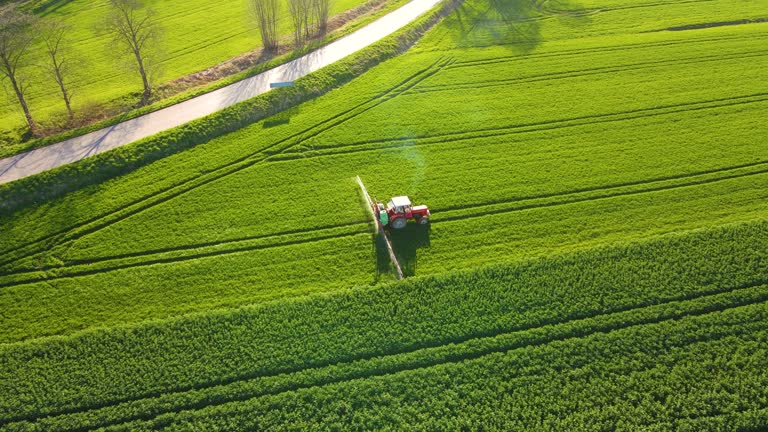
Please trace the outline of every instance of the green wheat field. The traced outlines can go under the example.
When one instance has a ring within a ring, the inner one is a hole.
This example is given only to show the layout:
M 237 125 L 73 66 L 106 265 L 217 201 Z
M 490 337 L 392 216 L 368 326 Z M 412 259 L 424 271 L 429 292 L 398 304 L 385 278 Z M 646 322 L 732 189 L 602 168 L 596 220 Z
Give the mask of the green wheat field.
M 758 0 L 466 0 L 407 52 L 368 71 L 345 86 L 291 110 L 115 178 L 0 218 L 0 431 L 269 430 L 757 430 L 768 427 L 768 26 L 768 4 Z M 360 201 L 355 175 L 381 200 L 402 194 L 432 210 L 432 225 L 393 233 L 393 245 L 408 278 L 396 281 Z M 178 73 L 195 69 L 185 50 L 200 49 L 209 61 L 233 55 L 241 42 L 213 49 L 179 44 Z M 76 0 L 67 7 L 85 7 L 89 2 Z

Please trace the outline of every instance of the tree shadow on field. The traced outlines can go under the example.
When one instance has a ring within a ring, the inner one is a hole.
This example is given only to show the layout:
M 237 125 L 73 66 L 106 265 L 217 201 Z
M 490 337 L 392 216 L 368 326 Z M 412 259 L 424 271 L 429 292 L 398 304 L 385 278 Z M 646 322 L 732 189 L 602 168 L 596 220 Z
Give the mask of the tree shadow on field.
M 428 249 L 430 246 L 431 225 L 422 226 L 410 221 L 407 226 L 400 230 L 390 230 L 389 234 L 395 254 L 401 266 L 404 276 L 413 276 L 417 274 L 417 257 L 419 249 Z M 393 275 L 394 271 L 382 234 L 378 234 L 374 240 L 377 262 L 377 280 L 381 274 L 389 273 Z
M 71 2 L 73 0 L 42 0 L 44 1 L 31 2 L 31 11 L 32 13 L 44 16 L 56 11 L 60 8 Z M 0 5 L 5 2 L 0 1 Z
M 483 10 L 457 8 L 454 18 L 459 46 L 491 46 L 495 45 L 506 46 L 522 54 L 529 53 L 538 47 L 543 40 L 542 27 L 547 21 L 555 18 L 569 26 L 587 25 L 590 21 L 589 12 L 585 10 L 573 0 L 487 0 L 487 8 Z

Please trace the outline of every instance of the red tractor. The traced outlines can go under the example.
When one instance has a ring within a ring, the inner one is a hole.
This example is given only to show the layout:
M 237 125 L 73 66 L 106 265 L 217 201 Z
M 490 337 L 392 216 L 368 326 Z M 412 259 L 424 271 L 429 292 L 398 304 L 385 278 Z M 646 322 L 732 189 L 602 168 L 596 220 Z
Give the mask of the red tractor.
M 412 206 L 408 196 L 399 196 L 391 199 L 385 208 L 383 203 L 377 202 L 374 209 L 383 227 L 389 226 L 395 229 L 401 229 L 406 227 L 408 219 L 414 219 L 419 225 L 425 225 L 429 223 L 430 212 L 426 205 Z

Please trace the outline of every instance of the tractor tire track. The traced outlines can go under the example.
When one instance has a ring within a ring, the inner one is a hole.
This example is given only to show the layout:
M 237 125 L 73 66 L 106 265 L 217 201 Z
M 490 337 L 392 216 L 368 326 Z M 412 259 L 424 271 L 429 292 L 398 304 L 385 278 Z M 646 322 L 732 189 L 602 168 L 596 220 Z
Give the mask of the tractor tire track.
M 478 139 L 499 137 L 571 127 L 634 120 L 672 114 L 730 107 L 768 101 L 768 92 L 739 96 L 676 104 L 609 113 L 598 114 L 560 119 L 518 124 L 507 126 L 476 129 L 470 132 L 451 132 L 439 134 L 410 136 L 406 138 L 388 138 L 340 144 L 312 151 L 291 151 L 269 157 L 269 162 L 343 155 L 362 152 L 371 152 L 402 147 L 404 142 L 408 142 L 409 147 L 435 145 Z
M 69 261 L 60 266 L 50 266 L 34 270 L 9 273 L 2 276 L 13 280 L 0 281 L 0 289 L 43 282 L 49 282 L 61 279 L 87 276 L 132 268 L 169 264 L 175 264 L 199 259 L 223 256 L 240 253 L 287 247 L 324 241 L 352 237 L 368 233 L 368 222 L 353 222 L 323 228 L 287 231 L 282 233 L 263 235 L 217 242 L 211 242 L 104 257 Z M 354 226 L 366 227 L 362 230 L 343 230 Z M 310 233 L 315 234 L 309 237 L 302 236 Z
M 3 256 L 14 255 L 9 259 L 0 262 L 0 268 L 13 262 L 44 252 L 53 244 L 60 244 L 81 238 L 151 208 L 169 201 L 210 183 L 227 177 L 264 161 L 271 155 L 278 154 L 300 143 L 304 135 L 315 136 L 323 131 L 330 129 L 327 124 L 337 125 L 349 120 L 387 101 L 391 100 L 399 94 L 438 72 L 443 67 L 453 61 L 440 58 L 427 68 L 408 77 L 395 86 L 352 108 L 262 148 L 256 152 L 237 159 L 203 174 L 164 188 L 156 192 L 133 201 L 110 212 L 90 219 L 73 227 L 67 228 L 34 241 L 3 252 Z M 275 148 L 281 148 L 276 152 L 269 151 Z
M 704 63 L 720 62 L 730 60 L 740 60 L 768 56 L 768 50 L 758 51 L 718 56 L 710 56 L 682 59 L 652 61 L 613 66 L 609 66 L 536 75 L 506 79 L 472 81 L 428 86 L 422 86 L 418 89 L 410 90 L 405 94 L 423 94 L 448 91 L 485 89 L 489 88 L 527 83 L 552 81 L 591 76 L 656 68 L 664 66 L 692 65 Z
M 711 170 L 690 174 L 657 178 L 607 186 L 589 188 L 561 193 L 545 194 L 509 200 L 500 200 L 494 203 L 486 203 L 475 205 L 456 206 L 442 209 L 436 208 L 433 213 L 438 216 L 431 219 L 432 224 L 462 220 L 534 209 L 562 206 L 571 204 L 644 194 L 699 186 L 748 177 L 768 174 L 768 161 L 764 161 L 721 169 Z M 454 215 L 450 213 L 459 213 Z
M 434 208 L 431 224 L 438 225 L 451 222 L 529 210 L 563 206 L 572 204 L 701 186 L 736 179 L 768 174 L 768 160 L 694 172 L 571 190 L 440 208 Z M 0 289 L 46 281 L 85 276 L 132 268 L 163 264 L 174 264 L 197 259 L 315 242 L 360 235 L 366 231 L 333 233 L 334 229 L 366 225 L 362 222 L 329 227 L 316 230 L 300 231 L 289 234 L 323 233 L 309 238 L 285 239 L 271 243 L 251 245 L 247 244 L 250 239 L 240 239 L 221 243 L 231 245 L 222 251 L 217 243 L 195 245 L 107 257 L 90 260 L 71 261 L 64 266 L 47 268 L 40 271 L 23 271 L 7 275 L 15 280 L 0 282 Z M 256 240 L 285 237 L 289 233 L 255 237 Z M 183 253 L 177 256 L 163 256 L 175 252 Z M 143 260 L 124 262 L 120 261 L 138 258 Z
M 768 35 L 757 35 L 743 36 L 739 35 L 737 36 L 727 36 L 694 38 L 677 41 L 665 41 L 618 45 L 614 46 L 589 48 L 554 52 L 550 53 L 530 54 L 525 57 L 525 60 L 530 60 L 579 56 L 586 54 L 602 53 L 640 49 L 656 48 L 683 45 L 693 45 L 704 43 L 745 40 L 750 41 L 768 39 Z M 457 61 L 445 70 L 496 64 L 513 63 L 521 61 L 520 56 L 501 56 L 492 58 L 472 60 Z
M 676 5 L 690 4 L 709 3 L 713 2 L 715 0 L 690 0 L 676 1 L 667 1 L 648 3 L 632 4 L 619 6 L 615 6 L 606 8 L 601 8 L 593 9 L 602 12 L 608 12 L 625 10 L 634 9 L 644 9 L 642 8 Z
M 288 152 L 293 148 L 305 141 L 314 138 L 327 131 L 343 124 L 375 108 L 384 103 L 392 100 L 399 96 L 409 94 L 408 91 L 413 89 L 427 79 L 435 75 L 448 65 L 452 64 L 453 59 L 449 59 L 432 65 L 428 70 L 422 71 L 417 78 L 412 81 L 399 86 L 396 91 L 382 96 L 378 99 L 377 103 L 361 108 L 352 115 L 346 116 L 336 116 L 319 126 L 310 131 L 304 133 L 291 145 L 282 149 L 278 152 L 272 153 L 268 153 L 268 156 Z
M 686 317 L 700 316 L 768 302 L 768 280 L 757 280 L 736 286 L 716 288 L 662 299 L 650 300 L 612 309 L 592 311 L 591 315 L 575 314 L 568 317 L 550 319 L 531 325 L 519 325 L 511 328 L 479 332 L 456 337 L 435 340 L 427 344 L 421 343 L 416 347 L 360 356 L 351 356 L 338 361 L 323 361 L 301 367 L 287 368 L 266 373 L 254 373 L 156 392 L 68 409 L 62 409 L 34 415 L 18 416 L 1 420 L 0 426 L 23 421 L 39 422 L 65 416 L 88 414 L 89 425 L 79 428 L 67 428 L 71 431 L 83 431 L 99 427 L 112 426 L 134 421 L 151 421 L 164 414 L 185 411 L 194 411 L 214 406 L 354 380 L 389 375 L 484 357 L 491 354 L 546 345 L 558 341 L 585 338 L 598 333 L 607 333 L 619 330 L 677 320 Z M 98 415 L 99 411 L 122 408 L 130 413 L 116 419 Z M 158 400 L 153 411 L 130 409 L 133 404 L 145 404 Z M 271 378 L 283 379 L 284 383 L 259 386 L 259 381 Z M 174 396 L 193 393 L 183 402 L 174 404 L 167 401 Z M 226 386 L 241 385 L 236 396 L 226 395 Z M 346 366 L 352 369 L 336 374 L 323 372 L 328 369 L 337 370 Z M 310 382 L 291 381 L 285 378 L 301 378 L 307 374 Z M 647 310 L 658 310 L 657 313 L 642 315 Z M 406 357 L 395 362 L 387 359 L 394 357 Z

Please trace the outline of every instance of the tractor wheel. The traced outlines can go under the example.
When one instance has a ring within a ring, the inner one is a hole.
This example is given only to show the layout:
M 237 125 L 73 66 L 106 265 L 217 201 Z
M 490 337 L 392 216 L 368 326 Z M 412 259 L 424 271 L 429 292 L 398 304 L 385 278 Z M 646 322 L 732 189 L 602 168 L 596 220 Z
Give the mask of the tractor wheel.
M 407 224 L 407 220 L 405 218 L 399 217 L 394 219 L 390 222 L 390 226 L 395 229 L 400 229 L 404 228 Z
M 423 225 L 427 225 L 429 222 L 429 218 L 427 217 L 422 217 L 418 220 L 418 224 Z

